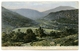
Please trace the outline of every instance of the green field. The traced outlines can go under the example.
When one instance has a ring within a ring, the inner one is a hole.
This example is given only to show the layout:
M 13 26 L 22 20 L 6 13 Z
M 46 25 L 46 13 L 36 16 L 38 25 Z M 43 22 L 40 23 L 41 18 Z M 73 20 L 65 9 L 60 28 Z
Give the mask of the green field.
M 22 30 L 20 31 L 25 33 L 27 29 L 32 29 L 34 33 L 35 29 L 38 29 L 38 27 L 21 27 L 21 28 L 17 28 L 12 31 L 18 32 L 17 31 L 19 30 L 17 29 L 21 29 Z M 58 32 L 60 30 L 48 29 L 43 28 L 44 32 L 46 33 L 50 33 L 52 31 L 57 31 Z

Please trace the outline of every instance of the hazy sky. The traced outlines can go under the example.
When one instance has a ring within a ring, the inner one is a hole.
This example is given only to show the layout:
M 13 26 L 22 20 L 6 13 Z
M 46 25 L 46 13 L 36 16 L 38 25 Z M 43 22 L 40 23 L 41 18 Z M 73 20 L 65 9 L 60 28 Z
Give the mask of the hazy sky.
M 63 2 L 59 1 L 58 2 L 56 1 L 49 1 L 51 2 L 48 1 L 44 2 L 46 1 L 42 2 L 44 1 L 40 2 L 34 2 L 36 1 L 31 2 L 27 1 L 28 2 L 2 2 L 2 6 L 8 9 L 18 9 L 22 8 L 31 9 L 37 10 L 42 12 L 43 11 L 47 10 L 52 9 L 59 6 L 71 6 L 77 8 L 78 8 L 78 2 L 76 1 L 68 1 L 70 2 L 66 1 L 61 1 Z

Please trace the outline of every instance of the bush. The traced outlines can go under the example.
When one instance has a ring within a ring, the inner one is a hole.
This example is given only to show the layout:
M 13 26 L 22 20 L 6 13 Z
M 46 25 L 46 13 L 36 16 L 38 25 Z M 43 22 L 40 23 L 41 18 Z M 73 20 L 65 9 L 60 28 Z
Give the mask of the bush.
M 50 46 L 51 45 L 50 42 L 49 42 L 45 40 L 37 42 L 35 42 L 31 43 L 32 46 Z
M 9 42 L 2 43 L 2 46 L 21 46 L 22 42 L 11 42 L 7 41 Z
M 78 34 L 74 34 L 76 35 L 70 35 L 65 37 L 54 39 L 54 42 L 57 44 L 55 45 L 60 44 L 60 46 L 78 46 Z

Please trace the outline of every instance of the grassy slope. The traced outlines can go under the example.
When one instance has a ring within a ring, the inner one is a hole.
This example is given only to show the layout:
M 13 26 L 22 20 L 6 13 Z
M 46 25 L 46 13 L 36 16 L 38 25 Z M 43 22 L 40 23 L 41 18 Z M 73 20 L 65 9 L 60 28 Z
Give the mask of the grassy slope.
M 21 27 L 23 28 L 17 28 L 12 31 L 18 32 L 17 31 L 19 30 L 17 29 L 21 29 L 22 30 L 20 31 L 25 33 L 27 29 L 32 29 L 34 33 L 35 29 L 38 29 L 38 27 Z M 46 33 L 50 33 L 52 31 L 59 31 L 57 30 L 51 29 L 47 29 L 43 28 L 43 29 L 45 32 Z

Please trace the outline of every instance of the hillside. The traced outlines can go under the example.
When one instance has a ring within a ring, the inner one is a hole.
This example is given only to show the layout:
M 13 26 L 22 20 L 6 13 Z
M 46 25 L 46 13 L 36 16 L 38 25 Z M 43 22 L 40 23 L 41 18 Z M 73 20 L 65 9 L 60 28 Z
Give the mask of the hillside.
M 32 26 L 36 24 L 36 22 L 30 19 L 20 15 L 19 14 L 6 9 L 3 7 L 2 8 L 2 28 L 5 29 L 6 28 L 7 30 L 8 27 L 12 27 L 16 28 L 17 27 L 21 27 Z
M 14 9 L 11 11 L 13 11 L 20 14 L 21 15 L 22 15 L 29 18 L 34 20 L 40 18 L 44 17 L 45 15 L 45 14 L 36 10 L 28 9 Z
M 49 14 L 51 12 L 55 12 L 63 10 L 69 10 L 76 9 L 76 8 L 69 6 L 58 6 L 60 7 L 56 7 L 56 8 L 45 11 L 43 13 Z
M 44 19 L 49 20 L 54 20 L 58 19 L 63 18 L 74 20 L 78 20 L 78 9 L 74 9 L 76 10 L 67 10 L 63 11 L 53 12 L 49 13 L 48 15 L 44 17 Z
M 36 20 L 40 23 L 40 25 L 43 27 L 49 28 L 53 28 L 56 29 L 54 28 L 59 29 L 62 27 L 63 28 L 67 27 L 66 26 L 70 28 L 75 27 L 73 28 L 78 28 L 77 23 L 78 25 L 78 9 L 74 9 L 76 10 L 65 10 L 56 12 L 52 12 L 50 13 L 46 16 L 41 19 Z

